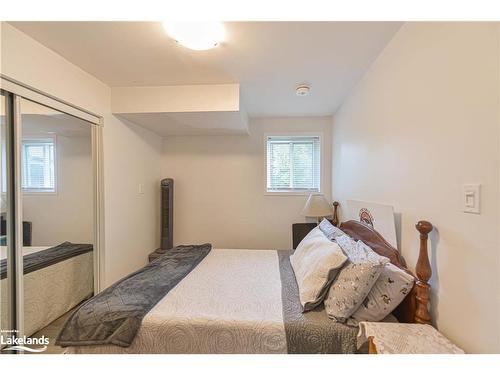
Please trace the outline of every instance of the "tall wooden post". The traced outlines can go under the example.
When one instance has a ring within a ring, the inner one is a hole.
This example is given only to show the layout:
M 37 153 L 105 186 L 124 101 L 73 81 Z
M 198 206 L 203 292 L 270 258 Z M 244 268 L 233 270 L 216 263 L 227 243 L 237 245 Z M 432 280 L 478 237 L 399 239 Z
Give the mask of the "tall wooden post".
M 333 208 L 334 212 L 333 213 L 332 224 L 337 227 L 338 227 L 339 223 L 338 213 L 338 209 L 339 203 L 336 201 L 334 201 L 333 204 Z
M 420 234 L 420 248 L 419 255 L 415 270 L 417 278 L 415 287 L 416 289 L 416 306 L 415 317 L 414 319 L 416 323 L 429 324 L 431 323 L 431 318 L 429 310 L 430 292 L 430 286 L 428 282 L 432 275 L 432 271 L 428 255 L 428 235 L 433 229 L 432 223 L 425 221 L 420 221 L 415 225 Z

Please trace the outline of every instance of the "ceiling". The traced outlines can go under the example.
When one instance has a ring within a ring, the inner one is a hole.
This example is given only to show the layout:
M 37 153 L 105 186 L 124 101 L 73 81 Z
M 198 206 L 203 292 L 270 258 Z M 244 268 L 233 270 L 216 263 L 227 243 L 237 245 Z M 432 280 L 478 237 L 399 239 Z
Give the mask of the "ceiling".
M 22 129 L 23 135 L 34 136 L 41 136 L 54 135 L 68 137 L 87 137 L 90 141 L 91 133 L 91 124 L 83 120 L 48 107 L 31 101 L 26 99 L 22 99 L 21 102 Z
M 57 113 L 58 114 L 42 114 L 22 113 L 22 128 L 23 136 L 54 136 L 52 135 L 67 137 L 86 137 L 90 143 L 91 135 L 91 129 L 92 125 L 82 120 L 76 118 L 69 115 Z
M 240 135 L 244 134 L 248 135 L 247 121 L 243 118 L 245 115 L 237 111 L 231 112 L 224 112 L 215 111 L 211 112 L 181 112 L 157 113 L 127 113 L 119 114 L 116 116 L 149 129 L 161 136 L 178 136 L 201 135 Z
M 177 44 L 164 33 L 160 23 L 154 22 L 10 22 L 14 26 L 112 87 L 121 86 L 150 86 L 229 83 L 240 83 L 241 100 L 250 117 L 277 116 L 320 116 L 333 114 L 349 91 L 361 77 L 402 24 L 398 22 L 226 22 L 226 41 L 216 48 L 206 51 L 192 51 Z M 306 97 L 297 97 L 294 90 L 296 85 L 304 82 L 312 85 L 311 94 Z

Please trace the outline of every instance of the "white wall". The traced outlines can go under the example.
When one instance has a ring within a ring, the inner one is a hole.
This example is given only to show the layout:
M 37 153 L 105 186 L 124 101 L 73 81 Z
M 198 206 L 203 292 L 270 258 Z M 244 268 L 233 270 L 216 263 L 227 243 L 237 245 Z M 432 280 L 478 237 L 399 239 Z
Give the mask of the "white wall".
M 330 157 L 331 117 L 310 117 L 308 118 L 266 118 L 249 120 L 250 136 L 209 136 L 167 137 L 164 141 L 164 149 L 162 163 L 162 176 L 174 178 L 174 244 L 181 244 L 210 242 L 216 247 L 225 248 L 278 249 L 291 249 L 291 225 L 295 222 L 303 222 L 300 212 L 306 200 L 307 196 L 277 196 L 265 195 L 265 164 L 264 133 L 309 132 L 322 132 L 324 141 L 323 154 L 323 184 L 325 195 L 330 198 L 331 162 Z
M 415 265 L 418 254 L 418 237 L 413 225 L 420 219 L 428 219 L 437 229 L 432 233 L 430 255 L 434 273 L 431 282 L 433 290 L 432 315 L 439 329 L 468 352 L 500 352 L 499 301 L 499 168 L 499 33 L 495 23 L 409 23 L 403 26 L 349 96 L 334 117 L 333 138 L 333 196 L 343 202 L 349 198 L 391 204 L 401 216 L 401 245 L 403 253 L 410 265 Z M 466 183 L 482 183 L 482 215 L 462 213 L 462 185 Z
M 156 232 L 160 221 L 157 213 L 160 173 L 160 152 L 161 142 L 155 134 L 125 123 L 111 115 L 110 102 L 110 88 L 92 76 L 5 22 L 1 22 L 1 70 L 3 74 L 76 105 L 104 116 L 103 147 L 104 151 L 105 235 L 105 247 L 106 255 L 104 284 L 108 285 L 121 277 L 145 264 L 149 253 L 160 243 Z M 139 184 L 144 184 L 144 195 L 139 194 L 138 189 Z
M 160 191 L 159 186 L 161 178 L 160 167 L 162 141 L 160 137 L 151 132 L 132 124 L 127 123 L 113 116 L 108 116 L 105 120 L 104 147 L 105 202 L 106 230 L 106 285 L 110 284 L 147 263 L 147 255 L 159 247 L 159 221 Z M 143 184 L 143 194 L 139 193 L 139 184 Z
M 54 246 L 66 241 L 77 243 L 93 243 L 93 237 L 93 197 L 92 174 L 91 142 L 90 133 L 88 137 L 81 136 L 77 137 L 57 136 L 56 141 L 56 177 L 57 189 L 56 193 L 23 193 L 23 220 L 32 221 L 32 246 Z

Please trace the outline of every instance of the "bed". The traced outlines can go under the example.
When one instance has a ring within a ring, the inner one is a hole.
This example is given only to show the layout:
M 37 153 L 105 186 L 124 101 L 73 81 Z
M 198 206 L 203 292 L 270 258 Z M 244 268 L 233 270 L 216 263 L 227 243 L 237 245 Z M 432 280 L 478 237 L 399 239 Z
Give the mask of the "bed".
M 70 310 L 84 300 L 93 295 L 93 258 L 92 245 L 86 244 L 74 244 L 67 242 L 53 247 L 23 246 L 24 274 L 23 287 L 24 303 L 24 334 L 28 337 Z M 7 295 L 6 260 L 6 247 L 2 245 L 0 257 L 0 295 Z M 1 327 L 7 327 L 7 304 L 1 303 Z
M 67 347 L 66 353 L 325 353 L 355 353 L 358 328 L 334 322 L 328 318 L 322 305 L 304 314 L 298 296 L 298 290 L 290 260 L 291 251 L 219 249 L 208 250 L 204 244 L 193 253 L 189 246 L 177 248 L 82 304 L 67 321 L 55 344 Z M 433 229 L 430 223 L 423 221 L 416 226 L 421 238 L 419 259 L 416 268 L 416 284 L 393 314 L 401 322 L 429 323 L 429 280 L 431 272 L 427 254 L 427 234 Z M 370 227 L 356 221 L 347 221 L 339 227 L 354 239 L 363 241 L 379 254 L 388 257 L 392 264 L 406 270 L 406 264 L 400 253 Z M 203 252 L 207 254 L 188 265 L 184 260 Z M 149 303 L 152 308 L 143 308 Z M 164 269 L 157 275 L 158 269 Z

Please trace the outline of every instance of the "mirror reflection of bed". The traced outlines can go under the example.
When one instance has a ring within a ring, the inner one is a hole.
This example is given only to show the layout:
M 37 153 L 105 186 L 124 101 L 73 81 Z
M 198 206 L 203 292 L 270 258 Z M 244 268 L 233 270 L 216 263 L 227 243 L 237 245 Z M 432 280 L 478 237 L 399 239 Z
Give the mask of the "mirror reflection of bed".
M 21 161 L 23 217 L 24 305 L 24 335 L 31 336 L 66 314 L 83 301 L 93 295 L 94 290 L 93 271 L 93 182 L 91 126 L 84 121 L 23 99 L 21 104 L 22 116 L 22 134 Z M 2 246 L 2 259 L 6 259 L 5 246 Z M 5 233 L 5 221 L 2 219 L 2 234 Z M 2 310 L 2 320 L 5 315 Z

